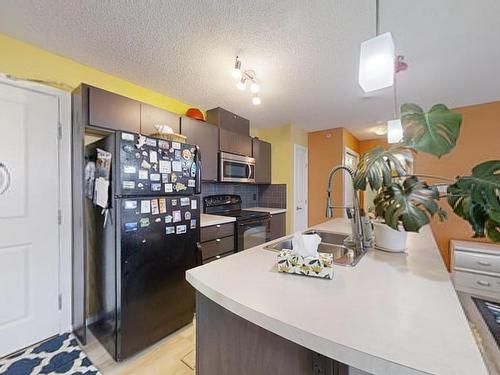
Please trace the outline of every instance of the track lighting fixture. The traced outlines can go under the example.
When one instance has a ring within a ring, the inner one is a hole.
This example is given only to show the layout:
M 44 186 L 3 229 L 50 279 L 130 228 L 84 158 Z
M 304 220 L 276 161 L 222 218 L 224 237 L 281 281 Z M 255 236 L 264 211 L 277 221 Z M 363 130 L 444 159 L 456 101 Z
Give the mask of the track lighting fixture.
M 252 100 L 253 105 L 259 105 L 262 101 L 258 94 L 260 91 L 260 86 L 256 78 L 256 74 L 254 70 L 241 70 L 241 61 L 237 55 L 236 57 L 234 67 L 232 71 L 232 76 L 236 79 L 238 79 L 238 82 L 236 86 L 239 90 L 243 91 L 246 89 L 247 81 L 250 85 L 250 90 L 253 95 Z

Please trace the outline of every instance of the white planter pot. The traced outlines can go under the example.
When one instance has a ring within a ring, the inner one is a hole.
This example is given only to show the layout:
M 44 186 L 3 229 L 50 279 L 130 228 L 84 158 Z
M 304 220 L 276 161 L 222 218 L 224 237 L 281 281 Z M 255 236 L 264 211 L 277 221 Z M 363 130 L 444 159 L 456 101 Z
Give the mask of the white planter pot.
M 393 229 L 386 224 L 374 221 L 373 223 L 374 231 L 374 240 L 375 248 L 378 249 L 391 252 L 402 252 L 406 251 L 407 247 L 406 243 L 407 241 L 407 233 L 402 227 L 399 231 Z

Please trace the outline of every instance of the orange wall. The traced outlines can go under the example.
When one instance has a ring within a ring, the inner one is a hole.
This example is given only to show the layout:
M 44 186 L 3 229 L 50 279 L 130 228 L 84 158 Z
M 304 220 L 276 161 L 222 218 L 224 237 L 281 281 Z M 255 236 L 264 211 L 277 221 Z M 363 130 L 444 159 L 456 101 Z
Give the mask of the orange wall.
M 463 120 L 460 137 L 454 150 L 440 159 L 420 152 L 416 157 L 414 165 L 416 174 L 423 173 L 443 176 L 452 178 L 458 175 L 469 174 L 472 167 L 483 161 L 494 159 L 500 159 L 500 101 L 491 103 L 465 107 L 455 110 L 463 114 Z M 431 226 L 445 263 L 449 266 L 450 257 L 449 248 L 449 240 L 454 239 L 471 240 L 472 232 L 469 224 L 454 214 L 444 201 L 443 207 L 448 211 L 449 217 L 446 222 L 441 223 L 436 219 L 432 222 Z

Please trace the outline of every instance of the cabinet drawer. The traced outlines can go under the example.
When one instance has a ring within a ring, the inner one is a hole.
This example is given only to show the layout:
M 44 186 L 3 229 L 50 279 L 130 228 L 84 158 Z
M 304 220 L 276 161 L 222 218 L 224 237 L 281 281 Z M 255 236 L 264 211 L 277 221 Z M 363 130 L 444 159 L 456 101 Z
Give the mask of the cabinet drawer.
M 235 250 L 235 240 L 233 235 L 228 237 L 220 238 L 207 242 L 201 243 L 201 251 L 203 260 L 211 258 L 225 253 L 230 252 Z
M 459 251 L 455 250 L 454 253 L 454 267 L 457 269 L 468 269 L 492 273 L 498 273 L 500 278 L 500 253 L 499 256 L 480 253 L 476 253 Z
M 235 253 L 235 251 L 231 251 L 231 252 L 226 253 L 215 256 L 215 257 L 204 260 L 203 261 L 202 263 L 205 264 L 209 263 L 216 260 L 220 259 L 233 254 Z
M 496 293 L 500 293 L 500 277 L 486 276 L 488 275 L 470 273 L 468 272 L 456 271 L 454 274 L 454 279 L 455 285 L 460 287 L 470 288 L 483 291 L 488 291 Z
M 234 222 L 230 222 L 232 223 L 220 224 L 201 228 L 201 242 L 204 242 L 222 238 L 225 237 L 234 235 Z

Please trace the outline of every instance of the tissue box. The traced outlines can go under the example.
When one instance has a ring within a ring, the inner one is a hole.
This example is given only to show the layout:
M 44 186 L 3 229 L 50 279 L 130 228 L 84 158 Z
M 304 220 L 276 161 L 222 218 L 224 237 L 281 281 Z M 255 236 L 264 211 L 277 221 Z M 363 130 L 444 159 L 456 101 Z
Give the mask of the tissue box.
M 316 277 L 328 279 L 332 279 L 333 275 L 333 254 L 319 253 L 317 257 L 304 257 L 296 255 L 290 250 L 282 250 L 277 257 L 277 261 L 278 271 L 281 272 Z

